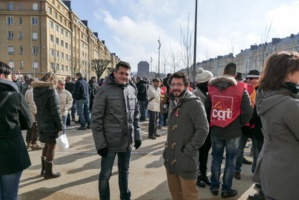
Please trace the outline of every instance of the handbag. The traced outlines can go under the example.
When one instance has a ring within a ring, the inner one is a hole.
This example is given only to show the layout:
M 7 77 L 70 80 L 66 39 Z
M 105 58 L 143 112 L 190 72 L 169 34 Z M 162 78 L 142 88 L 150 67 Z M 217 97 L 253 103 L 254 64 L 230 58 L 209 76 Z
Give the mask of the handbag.
M 69 144 L 68 139 L 66 135 L 67 134 L 62 134 L 56 139 L 56 143 L 57 147 L 60 151 L 64 151 L 68 149 L 70 145 Z

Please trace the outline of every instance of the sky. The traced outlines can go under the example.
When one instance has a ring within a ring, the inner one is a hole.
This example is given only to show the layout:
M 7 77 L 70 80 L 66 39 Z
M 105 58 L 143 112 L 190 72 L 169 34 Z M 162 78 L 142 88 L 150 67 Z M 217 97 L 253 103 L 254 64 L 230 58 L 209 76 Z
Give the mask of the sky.
M 159 46 L 158 39 L 161 43 L 160 52 L 160 72 L 168 73 L 180 69 L 185 68 L 184 56 L 184 50 L 187 46 L 182 44 L 183 38 L 189 35 L 191 42 L 191 54 L 193 54 L 195 11 L 195 0 L 72 0 L 72 11 L 82 20 L 88 20 L 88 27 L 94 32 L 98 32 L 99 40 L 105 40 L 105 44 L 111 53 L 115 53 L 121 60 L 129 62 L 132 67 L 132 71 L 137 71 L 137 66 L 140 61 L 147 61 L 150 65 L 150 71 L 158 71 Z M 197 21 L 197 36 L 196 61 L 198 62 L 222 55 L 226 55 L 230 53 L 237 54 L 243 49 L 249 49 L 250 45 L 270 42 L 274 37 L 284 38 L 299 33 L 299 24 L 296 19 L 299 19 L 299 1 L 293 0 L 219 0 L 198 0 Z M 175 68 L 173 63 L 178 64 Z M 190 61 L 193 63 L 193 56 Z

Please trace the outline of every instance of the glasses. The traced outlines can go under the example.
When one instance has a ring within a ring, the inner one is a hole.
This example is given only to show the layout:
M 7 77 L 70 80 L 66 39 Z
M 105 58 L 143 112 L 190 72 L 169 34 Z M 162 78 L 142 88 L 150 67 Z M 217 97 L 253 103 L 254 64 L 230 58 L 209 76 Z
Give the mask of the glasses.
M 174 86 L 178 87 L 181 87 L 185 85 L 182 83 L 178 83 L 176 84 L 170 84 L 171 87 L 176 87 Z
M 246 80 L 257 80 L 259 78 L 246 78 Z

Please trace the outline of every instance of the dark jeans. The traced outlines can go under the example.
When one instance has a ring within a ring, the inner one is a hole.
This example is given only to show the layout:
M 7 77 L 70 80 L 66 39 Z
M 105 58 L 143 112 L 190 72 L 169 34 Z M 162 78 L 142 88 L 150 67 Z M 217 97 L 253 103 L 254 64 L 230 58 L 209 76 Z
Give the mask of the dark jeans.
M 0 175 L 0 200 L 17 200 L 18 198 L 18 191 L 20 179 L 22 172 L 23 171 L 15 173 L 14 174 Z
M 221 187 L 220 186 L 220 181 L 219 181 L 221 173 L 221 164 L 222 164 L 224 148 L 226 149 L 226 156 L 224 173 L 223 177 L 222 192 L 226 192 L 231 189 L 235 169 L 236 159 L 238 149 L 240 140 L 240 137 L 229 139 L 223 139 L 211 136 L 212 146 L 212 154 L 213 158 L 211 168 L 211 187 L 212 189 Z
M 246 145 L 248 138 L 246 135 L 242 134 L 239 145 L 238 150 L 236 161 L 236 166 L 235 171 L 240 172 L 241 172 L 241 168 L 243 163 L 243 159 L 244 149 Z
M 146 118 L 146 111 L 147 101 L 146 100 L 144 101 L 138 101 L 140 106 L 140 112 L 141 116 L 140 117 L 140 121 L 144 121 Z
M 252 141 L 253 145 L 253 157 L 252 172 L 254 173 L 256 166 L 257 159 L 260 152 L 262 148 L 264 141 L 264 139 L 261 128 L 258 129 L 260 130 L 255 130 L 255 133 L 259 131 L 260 131 L 260 134 L 254 134 L 253 137 Z
M 158 112 L 156 112 L 148 110 L 149 114 L 149 123 L 148 132 L 148 136 L 154 136 L 156 133 L 157 126 L 157 122 Z
M 164 113 L 158 113 L 159 117 L 159 119 L 158 123 L 159 127 L 163 127 L 164 125 Z
M 37 122 L 35 122 L 33 123 L 31 128 L 27 130 L 26 137 L 26 141 L 27 143 L 36 144 L 39 134 L 38 131 Z
M 119 181 L 120 199 L 123 200 L 130 200 L 131 194 L 131 193 L 128 187 L 129 171 L 129 167 L 131 156 L 131 151 L 126 151 L 128 152 L 108 152 L 106 159 L 102 157 L 101 164 L 101 171 L 99 177 L 99 186 L 100 200 L 110 200 L 110 192 L 109 181 L 111 174 L 116 154 L 118 157 L 118 172 L 119 176 L 118 183 Z
M 75 100 L 73 102 L 73 107 L 72 105 L 71 112 L 72 120 L 75 120 L 75 116 L 77 111 L 77 104 Z
M 67 116 L 62 116 L 63 127 L 62 128 L 63 133 L 66 133 L 66 128 Z
M 86 127 L 86 122 L 88 126 L 90 126 L 90 122 L 89 107 L 89 100 L 77 100 L 77 107 L 79 118 L 79 122 L 80 120 L 81 127 Z
M 199 170 L 201 175 L 206 175 L 207 171 L 207 166 L 209 151 L 211 147 L 211 134 L 209 133 L 205 142 L 201 148 L 199 150 Z

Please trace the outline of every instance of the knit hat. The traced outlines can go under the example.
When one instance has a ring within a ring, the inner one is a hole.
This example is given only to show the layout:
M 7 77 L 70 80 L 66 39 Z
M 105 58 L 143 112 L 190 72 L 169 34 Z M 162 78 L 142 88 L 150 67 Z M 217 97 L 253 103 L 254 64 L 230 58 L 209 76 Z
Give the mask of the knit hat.
M 241 72 L 237 72 L 237 74 L 235 78 L 237 80 L 242 81 L 243 79 L 242 73 Z
M 247 78 L 259 78 L 260 76 L 260 72 L 257 70 L 250 70 L 246 77 Z
M 199 68 L 197 72 L 196 79 L 197 83 L 201 83 L 208 82 L 212 77 L 213 79 L 213 75 L 210 71 L 206 70 L 202 69 L 204 68 Z

